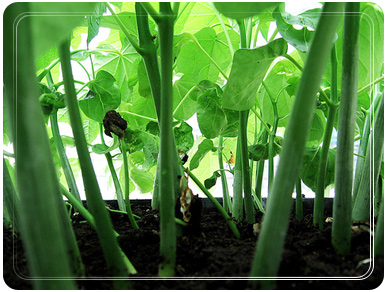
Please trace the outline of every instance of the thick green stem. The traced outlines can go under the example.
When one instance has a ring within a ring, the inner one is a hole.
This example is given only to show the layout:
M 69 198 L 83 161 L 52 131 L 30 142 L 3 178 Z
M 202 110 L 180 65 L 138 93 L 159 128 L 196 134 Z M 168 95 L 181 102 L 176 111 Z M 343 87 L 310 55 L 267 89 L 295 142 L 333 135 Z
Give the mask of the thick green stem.
M 77 100 L 73 80 L 71 68 L 69 46 L 69 42 L 65 41 L 59 47 L 59 53 L 61 61 L 66 93 L 65 96 L 77 151 L 81 168 L 88 206 L 96 221 L 96 229 L 107 264 L 109 272 L 118 277 L 126 277 L 129 273 L 125 262 L 129 260 L 122 254 L 117 241 L 110 218 L 101 195 L 100 191 L 88 150 L 86 139 L 84 134 Z M 119 281 L 114 281 L 116 288 L 126 289 L 130 286 L 129 282 Z
M 314 202 L 314 206 L 313 221 L 314 225 L 318 225 L 321 230 L 323 229 L 324 217 L 324 204 L 325 182 L 329 151 L 329 148 L 334 125 L 335 117 L 336 119 L 337 105 L 329 105 L 327 123 L 325 129 L 324 138 L 321 153 L 319 164 L 318 178 L 317 182 L 316 195 Z M 331 96 L 332 104 L 337 104 L 337 66 L 336 49 L 334 45 L 331 52 Z
M 249 161 L 248 155 L 247 134 L 247 125 L 249 110 L 244 111 L 239 111 L 239 136 L 242 170 L 243 183 L 244 197 L 244 204 L 247 222 L 251 223 L 255 223 L 255 213 L 253 199 L 252 194 L 251 179 Z M 241 48 L 248 48 L 246 33 L 245 20 L 237 20 L 240 32 Z
M 172 90 L 172 70 L 173 58 L 172 54 L 173 46 L 174 17 L 169 3 L 165 2 L 160 2 L 160 12 L 155 20 L 158 26 L 160 35 L 161 78 L 161 95 L 160 128 L 160 153 L 159 157 L 160 171 L 159 175 L 160 181 L 160 254 L 163 260 L 159 267 L 159 276 L 166 277 L 173 276 L 175 272 L 176 254 L 176 228 L 174 220 L 175 204 L 175 183 L 178 177 L 174 177 L 174 166 L 172 163 L 176 154 L 176 149 L 173 142 L 174 138 L 172 120 L 173 109 Z
M 125 184 L 124 193 L 126 208 L 127 213 L 131 224 L 134 229 L 139 229 L 132 212 L 129 196 L 130 192 L 130 190 L 129 185 L 130 187 L 129 168 L 127 154 L 126 145 L 125 147 L 125 142 L 121 140 L 120 142 L 121 152 L 123 157 L 124 175 Z
M 372 119 L 377 108 L 378 108 L 382 95 L 383 94 L 376 94 L 376 97 L 374 99 L 366 116 L 363 128 L 362 138 L 360 142 L 358 154 L 357 162 L 356 163 L 355 178 L 353 190 L 352 201 L 353 205 L 355 203 L 359 188 L 360 184 L 362 180 L 362 174 L 364 166 L 365 160 L 365 156 L 367 152 L 369 137 L 371 131 L 372 123 Z
M 19 211 L 20 201 L 15 189 L 15 188 L 10 175 L 8 169 L 5 159 L 3 157 L 3 200 L 9 216 L 11 221 L 14 232 L 19 232 L 20 230 L 19 217 L 20 219 Z
M 219 137 L 218 154 L 218 158 L 219 166 L 220 170 L 219 170 L 221 177 L 222 186 L 223 194 L 223 203 L 224 207 L 227 212 L 232 212 L 232 208 L 231 201 L 229 194 L 228 186 L 226 177 L 225 172 L 223 169 L 224 168 L 223 159 L 223 137 L 221 134 Z
M 232 215 L 236 220 L 237 222 L 241 222 L 243 219 L 243 182 L 242 163 L 242 159 L 240 147 L 240 139 L 239 135 L 237 139 L 236 160 L 234 170 L 233 196 L 233 208 Z
M 197 178 L 192 172 L 188 171 L 186 171 L 189 176 L 202 191 L 207 197 L 215 206 L 221 214 L 224 219 L 225 219 L 231 230 L 236 237 L 236 238 L 240 238 L 240 233 L 237 228 L 235 224 L 230 217 L 226 211 L 221 205 Z
M 161 83 L 160 72 L 158 62 L 157 49 L 153 37 L 150 32 L 147 12 L 143 8 L 142 3 L 135 3 L 136 17 L 139 36 L 139 43 L 142 50 L 142 55 L 147 72 L 147 74 L 151 88 L 153 98 L 158 119 L 160 122 L 161 103 L 160 105 L 161 93 Z M 152 200 L 152 208 L 156 210 L 159 206 L 159 181 L 160 167 L 158 163 L 156 172 L 154 188 Z M 173 163 L 175 176 L 178 177 L 183 175 L 183 170 L 179 162 L 179 157 L 177 151 L 175 151 Z M 175 182 L 175 196 L 180 192 L 180 185 L 178 179 Z M 175 139 L 171 142 L 175 145 Z
M 287 128 L 275 178 L 267 205 L 266 212 L 256 248 L 251 275 L 255 277 L 269 276 L 273 277 L 277 275 L 279 267 L 292 204 L 292 194 L 302 163 L 305 146 L 313 118 L 316 104 L 316 95 L 319 89 L 321 80 L 324 73 L 338 24 L 344 4 L 338 3 L 325 3 L 319 21 L 298 88 Z M 260 281 L 261 288 L 273 288 L 273 281 Z
M 55 143 L 58 154 L 67 183 L 71 193 L 73 194 L 76 199 L 81 200 L 79 193 L 78 188 L 76 184 L 75 178 L 69 162 L 66 154 L 64 146 L 62 142 L 59 130 L 57 116 L 57 111 L 55 110 L 50 116 L 51 128 Z
M 358 78 L 358 58 L 359 48 L 358 44 L 359 34 L 359 13 L 360 3 L 347 3 L 344 17 L 343 44 L 343 57 L 341 98 L 340 103 L 337 147 L 336 158 L 335 181 L 335 196 L 333 208 L 332 241 L 332 245 L 338 254 L 346 254 L 350 251 L 352 216 L 351 217 L 352 207 L 353 160 L 354 138 L 356 119 L 357 94 Z
M 73 258 L 69 254 L 66 238 L 65 221 L 63 215 L 65 208 L 60 192 L 46 128 L 40 105 L 38 101 L 38 92 L 34 62 L 35 56 L 33 50 L 32 33 L 30 21 L 30 17 L 20 17 L 29 12 L 29 3 L 15 3 L 8 7 L 4 14 L 4 40 L 8 45 L 4 47 L 4 68 L 8 68 L 9 73 L 4 75 L 5 94 L 9 111 L 10 124 L 16 162 L 16 172 L 17 188 L 20 199 L 20 225 L 29 266 L 30 275 L 34 282 L 34 288 L 40 290 L 75 289 L 70 263 Z M 59 278 L 65 278 L 61 281 L 53 280 L 42 280 L 42 278 Z M 15 28 L 17 23 L 17 35 Z
M 255 193 L 258 199 L 262 202 L 262 185 L 264 168 L 265 164 L 265 160 L 261 160 L 257 162 L 256 173 L 255 189 Z M 269 132 L 266 130 L 262 133 L 260 141 L 262 143 L 266 143 L 267 141 Z
M 372 201 L 377 185 L 383 155 L 384 139 L 384 96 L 383 96 L 378 108 L 378 109 L 374 123 L 372 134 L 370 135 L 369 140 L 366 158 L 363 169 L 361 182 L 359 186 L 358 193 L 352 211 L 352 221 L 369 221 L 373 219 L 372 205 Z

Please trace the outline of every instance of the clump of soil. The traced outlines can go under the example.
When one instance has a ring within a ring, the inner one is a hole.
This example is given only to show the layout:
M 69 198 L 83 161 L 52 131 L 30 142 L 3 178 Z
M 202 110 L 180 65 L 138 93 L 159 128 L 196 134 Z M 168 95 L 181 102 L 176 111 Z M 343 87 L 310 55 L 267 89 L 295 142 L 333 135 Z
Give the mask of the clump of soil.
M 115 229 L 120 235 L 118 239 L 120 245 L 139 273 L 131 277 L 133 289 L 245 289 L 249 287 L 246 279 L 249 275 L 257 238 L 253 231 L 253 225 L 244 222 L 238 225 L 241 235 L 240 239 L 235 238 L 219 212 L 213 208 L 204 208 L 201 218 L 201 232 L 179 229 L 180 235 L 177 240 L 177 257 L 176 276 L 179 280 L 157 280 L 157 274 L 159 261 L 159 216 L 158 211 L 151 210 L 150 203 L 139 205 L 134 203 L 133 211 L 142 218 L 137 220 L 140 230 L 132 230 L 127 215 L 110 212 Z M 304 221 L 298 223 L 292 214 L 278 277 L 287 277 L 276 283 L 277 289 L 373 289 L 380 285 L 383 279 L 384 262 L 382 257 L 367 261 L 370 257 L 370 234 L 365 225 L 354 226 L 352 233 L 351 253 L 345 256 L 336 255 L 330 243 L 331 237 L 331 223 L 326 223 L 322 231 L 312 225 L 312 208 L 306 205 Z M 74 230 L 82 256 L 88 280 L 78 281 L 80 289 L 113 289 L 112 281 L 106 279 L 107 274 L 105 263 L 96 233 L 86 221 L 78 214 L 73 214 L 72 218 Z M 8 228 L 4 228 L 4 280 L 13 289 L 32 289 L 32 281 L 22 279 L 29 275 L 20 238 Z M 340 281 L 324 278 L 341 277 Z

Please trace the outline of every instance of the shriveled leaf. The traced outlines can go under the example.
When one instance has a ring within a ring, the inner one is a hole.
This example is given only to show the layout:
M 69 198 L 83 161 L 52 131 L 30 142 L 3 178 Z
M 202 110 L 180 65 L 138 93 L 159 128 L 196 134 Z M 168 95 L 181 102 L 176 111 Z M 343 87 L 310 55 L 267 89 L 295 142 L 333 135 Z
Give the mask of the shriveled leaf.
M 269 9 L 269 10 L 275 8 L 279 4 L 276 2 L 214 2 L 216 9 L 224 15 L 230 18 L 235 19 L 241 19 L 251 17 L 259 14 Z
M 204 181 L 204 186 L 208 189 L 209 189 L 216 185 L 217 179 L 217 178 L 221 176 L 219 172 L 217 171 L 215 171 L 212 176 Z
M 283 39 L 277 39 L 264 46 L 254 49 L 241 49 L 235 52 L 231 72 L 223 94 L 222 101 L 223 107 L 234 110 L 248 110 L 254 105 L 256 93 L 271 64 L 276 57 L 283 55 L 287 52 L 287 42 Z

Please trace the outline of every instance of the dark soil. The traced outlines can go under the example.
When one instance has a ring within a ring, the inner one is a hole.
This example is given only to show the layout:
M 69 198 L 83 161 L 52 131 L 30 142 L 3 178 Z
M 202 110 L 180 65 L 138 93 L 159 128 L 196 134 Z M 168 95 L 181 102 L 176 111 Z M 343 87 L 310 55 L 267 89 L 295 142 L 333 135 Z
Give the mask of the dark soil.
M 249 287 L 247 280 L 239 277 L 248 277 L 255 248 L 257 236 L 253 234 L 253 226 L 245 223 L 238 225 L 242 239 L 236 239 L 219 213 L 214 209 L 204 208 L 201 217 L 201 233 L 184 231 L 177 241 L 177 256 L 176 277 L 188 277 L 192 279 L 159 280 L 156 278 L 160 259 L 159 254 L 159 216 L 157 211 L 152 211 L 149 204 L 133 207 L 134 213 L 143 218 L 137 221 L 141 230 L 133 230 L 126 215 L 111 212 L 111 217 L 116 230 L 120 235 L 118 239 L 120 245 L 139 273 L 133 277 L 133 289 L 169 289 L 173 290 L 190 289 L 245 289 Z M 326 222 L 322 231 L 312 225 L 311 205 L 305 204 L 305 216 L 303 222 L 297 222 L 292 214 L 279 273 L 283 278 L 276 283 L 278 289 L 372 289 L 378 287 L 383 280 L 384 266 L 383 258 L 376 258 L 369 262 L 361 262 L 370 258 L 370 235 L 367 224 L 353 226 L 351 252 L 345 256 L 336 255 L 330 244 L 331 224 Z M 71 217 L 85 267 L 88 280 L 78 281 L 80 289 L 95 289 L 108 290 L 113 289 L 112 281 L 106 279 L 108 274 L 105 267 L 105 263 L 96 234 L 89 224 L 82 221 L 81 215 L 75 214 Z M 10 228 L 4 228 L 4 280 L 13 289 L 32 289 L 32 281 L 21 279 L 29 275 L 21 241 L 17 236 L 13 236 Z M 329 207 L 326 215 L 330 216 Z

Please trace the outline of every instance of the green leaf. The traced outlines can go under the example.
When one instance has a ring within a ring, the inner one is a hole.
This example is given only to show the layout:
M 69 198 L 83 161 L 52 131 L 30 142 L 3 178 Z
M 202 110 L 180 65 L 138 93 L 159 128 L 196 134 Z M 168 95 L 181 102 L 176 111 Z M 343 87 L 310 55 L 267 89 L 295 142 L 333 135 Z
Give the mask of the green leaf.
M 98 35 L 101 19 L 103 14 L 106 10 L 106 6 L 102 2 L 98 2 L 100 3 L 97 3 L 95 8 L 94 15 L 87 16 L 88 27 L 88 31 L 87 44 L 88 45 L 95 36 Z
M 294 94 L 295 94 L 301 72 L 287 59 L 283 59 L 275 64 L 268 74 L 265 78 L 265 83 L 272 94 L 273 98 L 277 99 L 277 108 L 279 120 L 278 127 L 286 127 L 294 101 Z M 261 86 L 258 92 L 258 103 L 261 110 L 263 119 L 270 125 L 274 125 L 274 117 L 273 106 L 269 95 L 265 88 Z M 298 60 L 299 60 L 299 56 L 294 54 L 290 54 Z
M 185 32 L 180 38 L 179 44 L 181 48 L 176 60 L 176 67 L 177 71 L 182 73 L 187 76 L 189 76 L 194 80 L 196 84 L 203 80 L 209 80 L 214 83 L 218 80 L 219 70 L 199 47 L 193 41 L 193 36 Z M 207 27 L 194 34 L 194 36 L 201 46 L 220 67 L 223 71 L 227 70 L 231 60 L 231 56 L 223 34 L 217 34 L 213 28 Z M 237 35 L 235 31 L 230 33 L 230 37 L 234 40 Z
M 216 88 L 206 90 L 198 99 L 197 104 L 197 118 L 200 130 L 204 137 L 209 138 L 209 139 L 217 137 L 222 131 L 225 127 L 227 123 L 226 115 L 223 110 L 221 106 L 221 101 Z
M 176 145 L 177 149 L 181 150 L 185 152 L 186 152 L 191 149 L 194 143 L 194 137 L 192 133 L 192 127 L 185 122 L 182 122 L 180 126 L 174 128 L 174 132 L 176 143 Z
M 108 110 L 112 110 L 118 108 L 121 102 L 121 97 L 120 92 L 115 82 L 115 78 L 109 73 L 105 71 L 99 71 L 97 74 L 96 79 L 91 81 L 87 85 L 90 90 L 86 96 L 79 101 L 79 105 L 85 115 L 94 120 L 100 123 L 102 122 L 105 115 Z
M 200 143 L 196 152 L 193 156 L 190 162 L 190 170 L 193 170 L 199 166 L 200 162 L 210 150 L 213 150 L 214 146 L 213 142 L 209 139 L 205 139 Z
M 314 146 L 316 147 L 322 143 L 324 136 L 325 131 L 326 121 L 324 113 L 320 110 L 316 110 L 315 113 L 312 123 L 311 129 L 310 130 L 308 139 L 307 146 Z
M 279 4 L 275 2 L 214 2 L 214 5 L 219 12 L 228 17 L 234 19 L 241 19 L 251 17 L 259 14 L 263 12 L 268 9 L 272 9 Z
M 317 187 L 317 181 L 318 177 L 319 165 L 322 149 L 319 145 L 319 147 L 307 147 L 305 150 L 304 158 L 300 174 L 301 178 L 306 185 L 315 192 Z M 336 149 L 329 149 L 327 168 L 325 182 L 324 184 L 325 188 L 330 185 L 334 183 L 335 173 L 335 169 Z
M 141 58 L 132 46 L 126 41 L 122 42 L 122 47 L 121 51 L 117 51 L 117 49 L 110 45 L 105 44 L 98 46 L 97 50 L 101 48 L 101 52 L 96 52 L 94 61 L 95 69 L 98 71 L 106 71 L 113 75 L 116 80 L 117 85 L 121 92 L 122 99 L 125 100 L 129 99 L 130 90 L 137 82 L 137 71 L 139 62 Z
M 254 105 L 256 93 L 270 66 L 276 57 L 283 55 L 287 52 L 287 44 L 285 40 L 281 39 L 277 39 L 264 46 L 254 49 L 241 49 L 235 52 L 231 72 L 222 97 L 222 105 L 226 108 L 240 111 L 249 109 Z
M 248 147 L 249 159 L 251 159 L 255 161 L 265 160 L 269 159 L 269 143 L 262 143 L 258 144 L 252 145 Z M 281 151 L 281 147 L 283 139 L 282 137 L 276 136 L 274 139 L 275 144 L 274 145 L 274 156 L 278 155 Z
M 174 82 L 173 87 L 173 103 L 174 113 L 173 117 L 179 121 L 186 120 L 190 118 L 195 114 L 196 110 L 196 101 L 192 98 L 194 90 L 189 93 L 191 89 L 195 87 L 196 84 L 191 77 L 184 75 L 178 80 Z
M 276 21 L 278 30 L 282 36 L 286 41 L 297 49 L 303 52 L 309 51 L 309 48 L 314 35 L 314 31 L 307 28 L 316 29 L 319 18 L 321 10 L 320 8 L 311 10 L 308 11 L 296 16 L 294 16 L 284 11 L 285 4 L 281 3 L 276 9 L 273 13 L 273 16 Z M 299 25 L 303 27 L 300 29 L 296 29 L 293 25 Z
M 204 181 L 204 186 L 208 189 L 209 189 L 216 185 L 217 178 L 221 176 L 219 172 L 217 171 L 215 171 L 211 177 L 205 180 Z
M 99 133 L 99 124 L 96 122 L 92 120 L 85 118 L 83 118 L 82 121 L 83 129 L 86 139 L 87 143 L 90 144 L 95 140 Z
M 134 166 L 130 169 L 130 178 L 134 183 L 140 191 L 142 193 L 147 193 L 153 191 L 154 177 L 150 172 L 139 169 Z
M 30 8 L 31 16 L 32 34 L 34 39 L 39 41 L 34 42 L 34 46 L 33 50 L 37 56 L 38 56 L 44 53 L 49 49 L 57 45 L 70 35 L 72 30 L 84 19 L 84 16 L 95 10 L 96 3 L 90 2 L 30 2 Z

